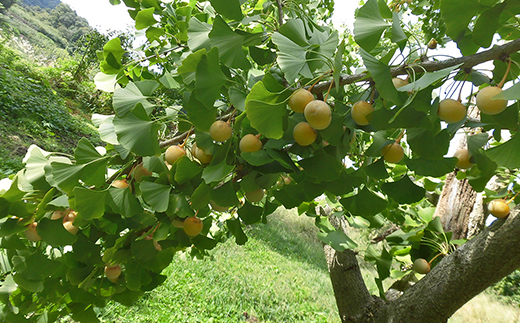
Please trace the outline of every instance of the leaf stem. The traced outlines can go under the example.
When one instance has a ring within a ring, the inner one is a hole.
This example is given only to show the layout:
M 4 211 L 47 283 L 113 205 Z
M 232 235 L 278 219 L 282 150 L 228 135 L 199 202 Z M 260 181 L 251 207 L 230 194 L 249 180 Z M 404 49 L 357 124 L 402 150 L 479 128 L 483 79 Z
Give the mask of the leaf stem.
M 511 59 L 508 59 L 508 66 L 504 75 L 502 79 L 498 85 L 497 86 L 498 88 L 502 88 L 506 80 L 510 70 L 512 61 Z

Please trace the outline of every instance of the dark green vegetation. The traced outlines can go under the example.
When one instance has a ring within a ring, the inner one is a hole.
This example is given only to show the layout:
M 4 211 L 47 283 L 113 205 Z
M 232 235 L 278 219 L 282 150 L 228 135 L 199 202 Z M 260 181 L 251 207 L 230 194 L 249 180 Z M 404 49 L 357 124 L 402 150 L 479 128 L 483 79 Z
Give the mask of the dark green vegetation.
M 462 243 L 444 228 L 426 191 L 440 194 L 438 185 L 456 168 L 457 158 L 446 158 L 450 140 L 460 128 L 480 128 L 466 140 L 475 159 L 473 169 L 460 172 L 477 191 L 483 191 L 488 180 L 500 169 L 520 168 L 518 134 L 504 144 L 497 135 L 504 128 L 518 130 L 518 103 L 492 121 L 466 124 L 464 119 L 445 130 L 437 114 L 439 86 L 451 85 L 463 59 L 446 62 L 436 61 L 426 51 L 422 35 L 399 19 L 413 8 L 369 0 L 358 10 L 353 37 L 343 37 L 326 26 L 327 10 L 319 0 L 256 3 L 218 0 L 204 3 L 177 1 L 125 1 L 140 30 L 146 29 L 147 42 L 140 48 L 140 59 L 130 63 L 119 38 L 110 39 L 100 54 L 103 77 L 120 83 L 113 96 L 114 115 L 98 116 L 96 121 L 109 152 L 100 155 L 91 141 L 81 138 L 73 156 L 45 156 L 35 149 L 28 158 L 26 169 L 17 176 L 10 190 L 0 197 L 1 247 L 5 249 L 5 279 L 2 286 L 4 308 L 0 314 L 7 321 L 41 320 L 50 321 L 69 315 L 78 322 L 97 322 L 99 309 L 111 304 L 151 306 L 138 300 L 160 286 L 170 277 L 184 277 L 170 266 L 184 250 L 197 259 L 205 255 L 219 261 L 218 243 L 255 246 L 255 233 L 248 226 L 269 220 L 278 207 L 296 208 L 315 219 L 319 239 L 344 255 L 333 259 L 332 282 L 347 282 L 334 291 L 342 318 L 358 316 L 360 321 L 382 321 L 381 313 L 388 313 L 392 322 L 445 322 L 463 303 L 520 266 L 520 216 L 513 212 L 493 238 L 485 239 L 488 231 L 456 250 L 469 255 L 457 263 L 452 250 Z M 469 65 L 458 72 L 479 87 L 471 69 L 482 55 L 472 56 L 490 35 L 468 24 L 476 16 L 480 24 L 498 11 L 505 15 L 493 30 L 502 35 L 510 16 L 520 14 L 520 8 L 501 6 L 491 10 L 483 6 L 471 12 L 465 24 L 449 14 L 457 8 L 452 1 L 442 1 L 440 9 L 448 27 L 447 37 L 468 36 L 458 44 Z M 390 281 L 407 274 L 415 257 L 429 260 L 435 268 L 393 302 L 383 301 Z M 212 281 L 229 279 L 233 274 L 260 270 L 249 262 L 227 263 L 232 257 L 224 251 L 223 264 L 203 273 Z M 377 232 L 394 225 L 398 230 L 377 240 L 377 245 L 368 244 L 366 237 L 353 237 L 327 222 L 335 217 L 345 218 L 349 226 Z M 307 105 L 302 116 L 288 109 L 286 104 L 296 87 L 311 86 L 321 109 Z M 215 318 L 236 317 L 243 310 L 268 320 L 289 320 L 267 316 L 262 308 L 284 303 L 265 291 L 270 302 L 260 306 L 229 307 Z M 360 127 L 351 120 L 352 98 L 373 102 L 374 111 L 368 125 Z M 299 147 L 290 133 L 304 118 L 318 131 L 315 144 Z M 217 118 L 225 120 L 233 127 L 232 136 L 223 143 L 215 143 L 206 132 Z M 251 292 L 240 288 L 240 278 L 232 279 L 237 282 L 226 296 L 221 287 L 209 293 L 226 300 L 212 303 L 204 318 L 237 296 Z M 163 162 L 166 146 L 180 144 L 210 162 L 190 152 L 168 165 Z M 488 60 L 520 51 L 519 39 L 488 51 Z M 183 93 L 178 106 L 166 110 L 160 102 L 163 88 Z M 362 258 L 378 268 L 367 276 L 378 288 L 370 288 L 355 268 Z M 316 197 L 326 194 L 334 215 L 315 214 Z M 495 130 L 496 147 L 490 148 L 481 123 Z M 406 75 L 410 87 L 397 90 L 394 74 Z M 340 75 L 364 66 L 372 81 L 364 84 L 367 74 Z M 384 146 L 399 147 L 400 158 L 388 158 Z M 363 62 L 345 61 L 345 55 L 358 49 Z M 166 282 L 166 287 L 176 290 L 191 286 L 193 281 L 180 279 L 180 287 Z M 509 73 L 496 68 L 493 76 L 503 85 Z M 376 298 L 373 291 L 380 291 L 379 310 L 366 312 Z M 242 149 L 243 138 L 253 138 L 255 149 Z M 192 293 L 201 296 L 212 290 L 209 284 Z M 156 320 L 185 320 L 187 315 L 181 312 L 180 317 L 161 317 Z M 233 207 L 229 214 L 218 213 L 216 206 Z M 419 21 L 425 22 L 422 8 L 414 8 Z M 301 5 L 315 3 L 315 10 L 303 11 Z M 287 297 L 293 303 L 307 300 L 305 292 L 301 298 Z M 197 223 L 199 231 L 187 230 L 187 223 Z M 266 285 L 252 283 L 253 289 L 267 291 Z M 389 61 L 396 55 L 398 64 L 392 71 Z M 230 268 L 224 276 L 207 274 Z M 492 198 L 501 192 L 485 192 L 486 198 Z M 267 239 L 277 245 L 277 238 L 267 233 Z M 293 259 L 282 247 L 283 259 Z M 520 98 L 508 90 L 512 102 Z M 67 209 L 65 220 L 55 219 Z M 261 262 L 263 271 L 268 271 L 269 263 Z M 169 141 L 168 126 L 176 138 Z M 254 237 L 249 245 L 246 232 Z M 165 116 L 154 113 L 164 108 Z M 263 253 L 260 262 L 271 257 Z M 520 73 L 511 69 L 513 79 Z M 255 281 L 256 275 L 242 281 Z M 277 285 L 287 284 L 287 277 Z
M 155 322 L 161 323 L 170 322 L 244 322 L 248 316 L 252 322 L 339 322 L 337 311 L 324 257 L 322 245 L 316 237 L 317 230 L 313 223 L 313 219 L 305 216 L 298 216 L 296 212 L 280 209 L 271 216 L 268 224 L 249 227 L 247 233 L 250 239 L 245 246 L 239 246 L 231 239 L 213 250 L 211 257 L 199 260 L 183 256 L 176 256 L 171 264 L 164 272 L 168 277 L 162 286 L 152 292 L 146 294 L 136 305 L 129 308 L 114 302 L 101 311 L 101 322 L 130 322 L 134 323 Z
M 22 4 L 15 4 L 0 16 L 0 133 L 4 134 L 0 138 L 0 178 L 16 173 L 24 165 L 20 162 L 31 144 L 36 144 L 46 150 L 71 153 L 76 142 L 84 136 L 96 143 L 100 143 L 96 130 L 91 127 L 90 114 L 95 111 L 102 111 L 108 109 L 109 95 L 95 89 L 92 79 L 99 68 L 95 51 L 101 49 L 108 38 L 89 27 L 85 19 L 80 17 L 65 4 L 59 4 L 55 9 L 48 9 Z

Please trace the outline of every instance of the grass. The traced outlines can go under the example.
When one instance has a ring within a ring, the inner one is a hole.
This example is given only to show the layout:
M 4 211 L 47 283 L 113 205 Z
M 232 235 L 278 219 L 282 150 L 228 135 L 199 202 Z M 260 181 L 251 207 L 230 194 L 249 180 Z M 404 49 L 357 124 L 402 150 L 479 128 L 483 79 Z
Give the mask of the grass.
M 497 300 L 495 296 L 494 296 L 485 292 L 474 298 L 460 309 L 450 318 L 449 323 L 487 323 L 491 322 L 496 323 L 520 323 L 520 307 L 509 306 Z
M 195 260 L 176 257 L 165 273 L 168 277 L 165 283 L 154 291 L 147 294 L 132 308 L 113 303 L 103 310 L 101 317 L 103 322 L 238 322 L 242 321 L 257 322 L 339 322 L 336 306 L 321 244 L 317 239 L 313 219 L 298 215 L 291 211 L 280 211 L 272 215 L 267 225 L 258 225 L 248 229 L 249 240 L 245 246 L 238 246 L 232 239 L 217 247 L 213 252 L 211 259 Z

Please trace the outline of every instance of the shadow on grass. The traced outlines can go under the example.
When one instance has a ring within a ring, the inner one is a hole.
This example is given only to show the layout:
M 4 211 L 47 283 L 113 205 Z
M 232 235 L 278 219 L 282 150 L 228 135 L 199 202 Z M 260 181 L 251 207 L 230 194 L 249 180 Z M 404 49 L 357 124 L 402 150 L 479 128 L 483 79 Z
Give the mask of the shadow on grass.
M 246 234 L 258 240 L 260 240 L 275 251 L 288 258 L 307 263 L 320 269 L 328 272 L 323 250 L 323 245 L 318 239 L 316 235 L 318 230 L 314 225 L 314 220 L 303 215 L 299 216 L 294 210 L 286 210 L 280 207 L 277 211 L 268 217 L 267 224 L 259 224 L 248 227 Z

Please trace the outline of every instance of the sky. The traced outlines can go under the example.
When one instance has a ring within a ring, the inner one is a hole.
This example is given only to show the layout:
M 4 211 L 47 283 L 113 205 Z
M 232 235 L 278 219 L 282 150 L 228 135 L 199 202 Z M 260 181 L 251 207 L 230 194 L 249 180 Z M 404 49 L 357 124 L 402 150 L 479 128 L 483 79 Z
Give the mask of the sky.
M 133 25 L 133 21 L 129 16 L 124 5 L 122 4 L 114 6 L 110 4 L 109 0 L 60 0 L 69 5 L 80 16 L 86 18 L 91 26 L 96 28 L 101 31 L 112 30 L 126 30 L 127 25 Z M 352 3 L 348 1 L 340 1 L 336 3 L 335 13 L 333 17 L 333 24 L 338 27 L 342 25 L 347 25 L 352 31 L 353 27 L 355 6 L 352 6 Z
M 90 25 L 102 32 L 109 30 L 126 30 L 128 25 L 133 25 L 133 21 L 130 17 L 124 5 L 122 4 L 114 6 L 110 4 L 109 0 L 60 0 L 64 3 L 68 4 L 79 16 L 86 18 Z

